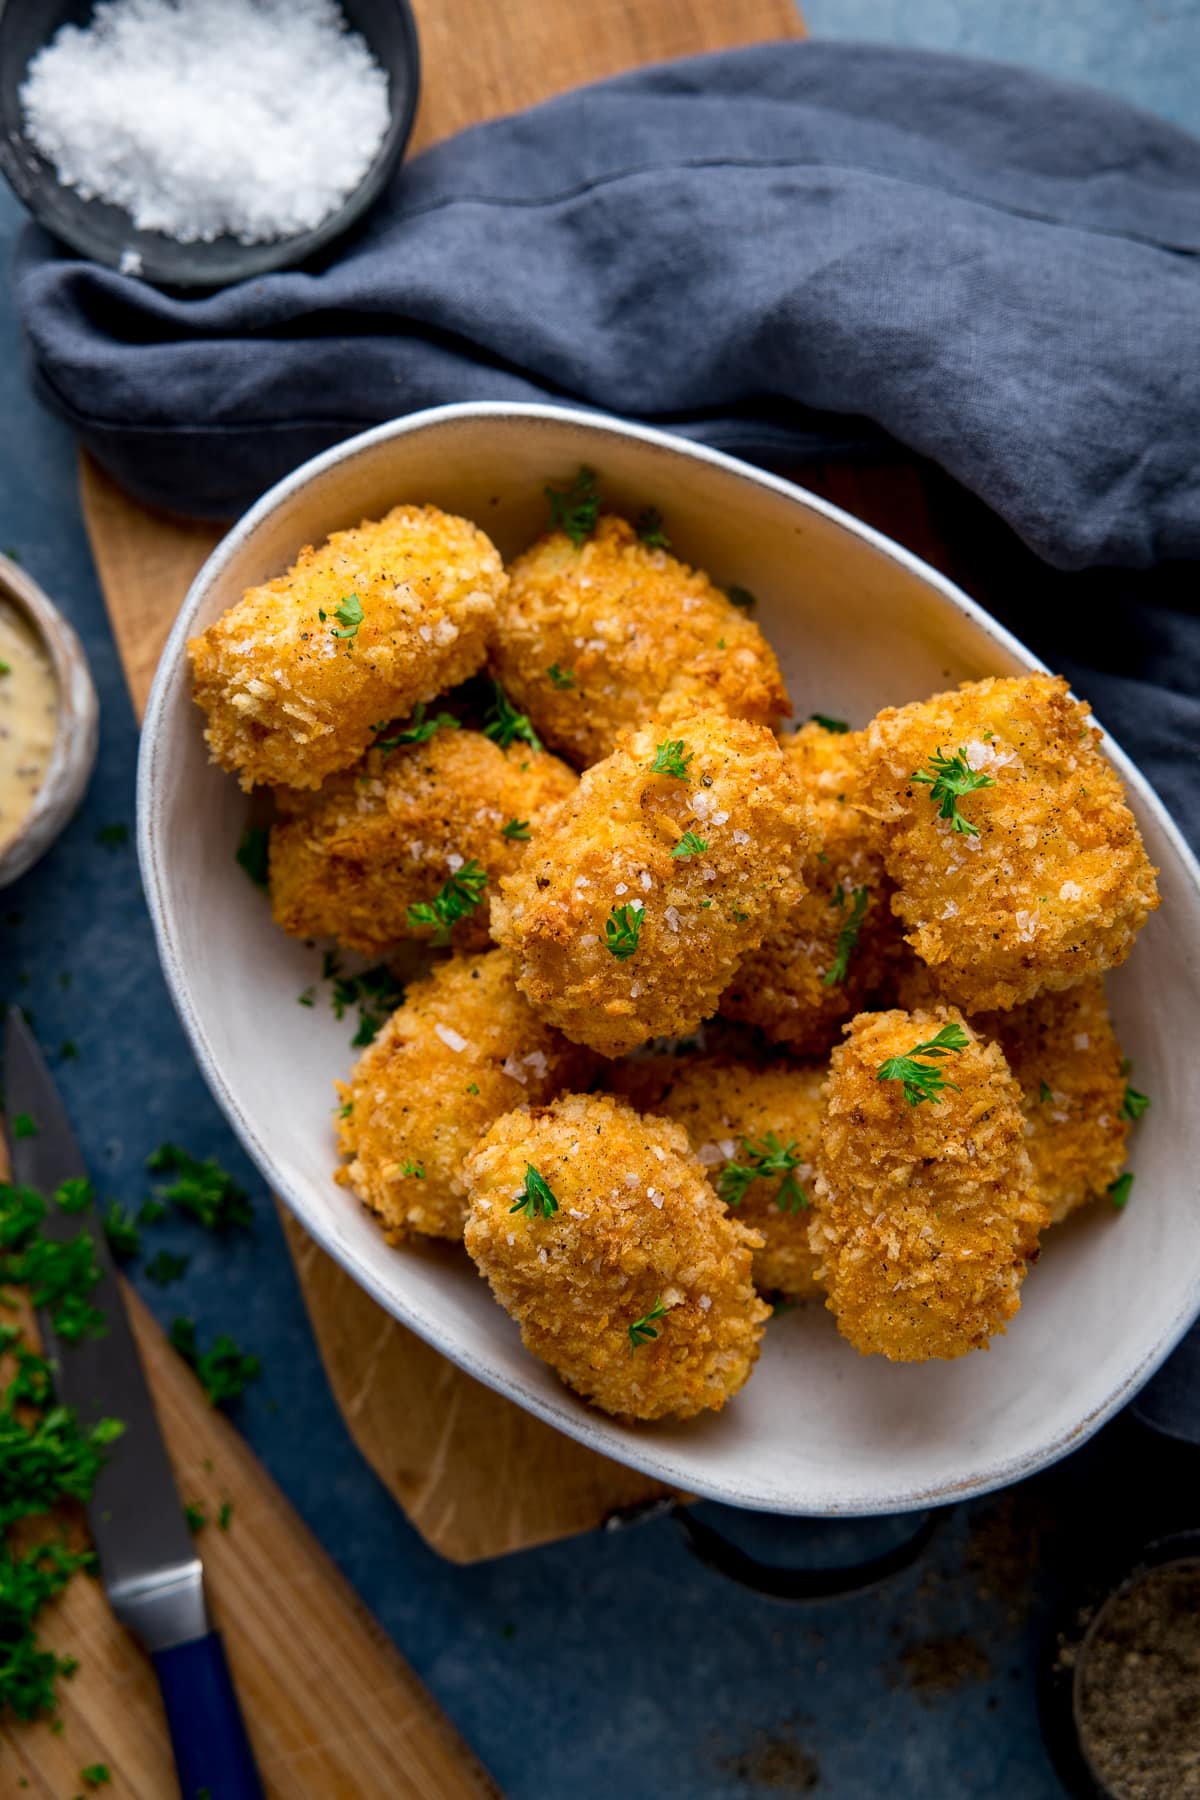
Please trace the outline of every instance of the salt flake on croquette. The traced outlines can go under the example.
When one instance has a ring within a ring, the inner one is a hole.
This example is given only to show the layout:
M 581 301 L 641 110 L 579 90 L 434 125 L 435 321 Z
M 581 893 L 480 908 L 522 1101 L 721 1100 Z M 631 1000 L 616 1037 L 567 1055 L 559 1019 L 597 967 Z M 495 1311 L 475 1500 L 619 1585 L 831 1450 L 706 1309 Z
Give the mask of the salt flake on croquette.
M 715 1195 L 678 1125 L 640 1115 L 611 1097 L 570 1095 L 547 1107 L 511 1112 L 495 1122 L 465 1163 L 471 1202 L 464 1243 L 500 1304 L 518 1322 L 526 1348 L 556 1370 L 566 1384 L 611 1415 L 637 1419 L 688 1418 L 707 1409 L 719 1410 L 749 1377 L 770 1310 L 758 1298 L 751 1282 L 751 1257 L 762 1238 L 733 1218 Z

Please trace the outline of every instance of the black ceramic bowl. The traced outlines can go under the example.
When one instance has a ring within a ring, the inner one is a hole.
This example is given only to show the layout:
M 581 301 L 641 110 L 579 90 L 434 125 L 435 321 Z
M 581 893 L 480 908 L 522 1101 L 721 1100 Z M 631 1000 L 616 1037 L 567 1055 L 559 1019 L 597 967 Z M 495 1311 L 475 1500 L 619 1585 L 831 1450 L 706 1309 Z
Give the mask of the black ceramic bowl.
M 419 48 L 415 23 L 407 0 L 340 0 L 349 25 L 361 34 L 389 79 L 390 120 L 384 141 L 359 186 L 338 209 L 313 230 L 284 239 L 247 245 L 230 236 L 186 245 L 158 232 L 137 230 L 124 210 L 99 200 L 86 200 L 59 182 L 52 166 L 26 139 L 19 94 L 30 60 L 65 23 L 86 24 L 94 11 L 94 0 L 0 0 L 0 168 L 25 206 L 48 231 L 88 257 L 117 269 L 124 251 L 140 256 L 140 277 L 157 285 L 178 288 L 214 288 L 305 261 L 347 231 L 378 197 L 401 158 L 412 127 L 419 87 Z

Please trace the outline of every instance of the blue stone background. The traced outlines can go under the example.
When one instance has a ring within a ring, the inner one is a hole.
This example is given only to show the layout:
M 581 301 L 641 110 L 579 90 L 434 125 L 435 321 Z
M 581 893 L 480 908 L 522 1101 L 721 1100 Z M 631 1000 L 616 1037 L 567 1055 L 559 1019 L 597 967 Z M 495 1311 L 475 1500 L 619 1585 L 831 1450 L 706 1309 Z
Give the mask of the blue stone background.
M 136 730 L 79 518 L 71 438 L 31 401 L 8 290 L 0 291 L 0 406 L 4 418 L 0 540 L 60 602 L 85 640 L 104 706 L 99 764 L 84 810 L 42 865 L 0 896 L 0 992 L 27 1004 L 55 1066 L 101 1192 L 135 1203 L 148 1191 L 143 1159 L 166 1138 L 221 1160 L 255 1195 L 257 1228 L 221 1244 L 181 1223 L 159 1227 L 154 1243 L 191 1254 L 187 1277 L 167 1292 L 139 1283 L 161 1321 L 192 1313 L 204 1339 L 225 1328 L 264 1357 L 264 1374 L 237 1416 L 257 1453 L 509 1795 L 711 1797 L 810 1792 L 840 1800 L 971 1795 L 976 1800 L 1052 1800 L 1061 1793 L 1038 1728 L 1035 1672 L 1048 1621 L 1079 1570 L 1165 1521 L 1180 1483 L 1173 1451 L 1127 1415 L 1056 1471 L 951 1515 L 917 1565 L 872 1594 L 797 1608 L 741 1591 L 694 1561 L 669 1520 L 584 1538 L 463 1570 L 445 1564 L 424 1546 L 359 1457 L 329 1396 L 273 1208 L 198 1077 L 158 972 L 132 848 Z M 1200 0 L 1012 0 L 1004 7 L 936 0 L 810 0 L 805 12 L 812 32 L 970 50 L 1093 81 L 1194 128 L 1200 125 Z M 876 1549 L 902 1528 L 886 1521 L 832 1526 L 727 1520 L 763 1552 L 795 1561 L 838 1560 Z M 6 250 L 21 221 L 17 203 L 0 192 L 0 230 Z M 103 848 L 95 833 L 114 822 L 131 827 L 128 846 Z

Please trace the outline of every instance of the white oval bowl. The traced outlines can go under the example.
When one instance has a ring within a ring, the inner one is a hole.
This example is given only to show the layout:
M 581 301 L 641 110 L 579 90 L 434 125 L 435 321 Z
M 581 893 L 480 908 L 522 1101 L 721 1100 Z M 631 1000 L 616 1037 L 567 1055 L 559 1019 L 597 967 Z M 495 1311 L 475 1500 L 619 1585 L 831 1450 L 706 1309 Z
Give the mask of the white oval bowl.
M 759 596 L 758 619 L 779 655 L 799 720 L 817 710 L 865 723 L 878 709 L 986 675 L 1020 673 L 1043 665 L 942 576 L 895 544 L 793 485 L 681 440 L 594 414 L 482 403 L 421 412 L 356 437 L 308 463 L 270 491 L 216 548 L 193 584 L 164 653 L 147 711 L 138 778 L 139 852 L 166 979 L 206 1079 L 251 1157 L 308 1231 L 385 1309 L 483 1382 L 596 1450 L 695 1494 L 781 1514 L 848 1515 L 916 1508 L 985 1491 L 1031 1473 L 1078 1445 L 1136 1392 L 1200 1311 L 1200 1112 L 1190 1096 L 1190 1046 L 1200 1011 L 1200 870 L 1149 784 L 1109 740 L 1161 881 L 1163 904 L 1110 988 L 1119 1034 L 1154 1108 L 1133 1138 L 1134 1196 L 1123 1215 L 1101 1205 L 1049 1236 L 1010 1331 L 987 1354 L 905 1368 L 854 1354 L 818 1304 L 771 1323 L 762 1358 L 747 1388 L 719 1415 L 679 1425 L 622 1426 L 582 1404 L 529 1354 L 464 1255 L 448 1246 L 390 1248 L 356 1200 L 333 1183 L 332 1083 L 350 1064 L 349 1030 L 324 1007 L 300 1012 L 296 997 L 314 978 L 314 953 L 275 929 L 267 906 L 233 862 L 248 806 L 235 781 L 208 762 L 191 690 L 185 643 L 254 585 L 285 570 L 301 547 L 404 501 L 429 501 L 478 521 L 509 557 L 544 528 L 543 485 L 591 464 L 618 509 L 661 508 L 680 556 Z

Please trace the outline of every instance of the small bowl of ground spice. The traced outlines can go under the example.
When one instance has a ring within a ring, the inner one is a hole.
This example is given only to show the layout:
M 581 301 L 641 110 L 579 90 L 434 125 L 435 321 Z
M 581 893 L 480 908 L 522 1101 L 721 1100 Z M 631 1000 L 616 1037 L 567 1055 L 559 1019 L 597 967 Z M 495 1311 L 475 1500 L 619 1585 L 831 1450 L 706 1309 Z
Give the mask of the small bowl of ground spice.
M 163 287 L 214 288 L 306 261 L 347 231 L 380 195 L 403 155 L 415 111 L 419 82 L 418 36 L 407 0 L 31 0 L 6 0 L 0 11 L 0 166 L 20 200 L 47 230 L 90 258 Z
M 0 555 L 0 888 L 16 880 L 46 851 L 77 809 L 95 762 L 98 727 L 98 705 L 86 658 L 77 636 L 38 585 L 8 558 Z

